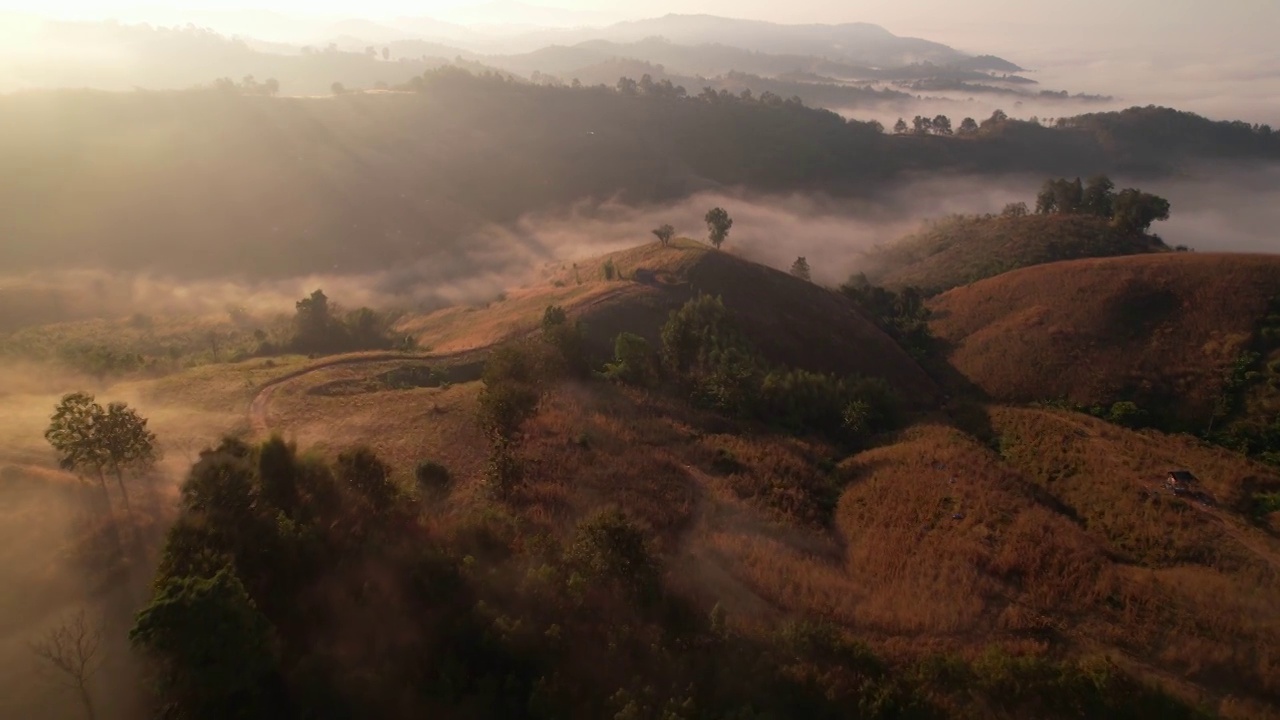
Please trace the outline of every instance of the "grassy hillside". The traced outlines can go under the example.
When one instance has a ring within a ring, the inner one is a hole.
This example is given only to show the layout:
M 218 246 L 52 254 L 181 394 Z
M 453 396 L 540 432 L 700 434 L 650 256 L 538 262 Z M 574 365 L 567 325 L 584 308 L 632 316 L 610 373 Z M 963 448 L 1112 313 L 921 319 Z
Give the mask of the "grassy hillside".
M 703 662 L 732 663 L 722 649 L 703 657 L 695 617 L 720 614 L 722 643 L 752 643 L 759 664 L 747 677 L 772 688 L 758 700 L 780 708 L 836 708 L 882 692 L 895 700 L 870 715 L 887 718 L 903 702 L 919 717 L 1069 717 L 1083 706 L 1099 713 L 1177 714 L 1130 677 L 1229 718 L 1275 718 L 1280 617 L 1268 598 L 1280 589 L 1280 542 L 1232 508 L 1242 493 L 1280 488 L 1280 477 L 1231 453 L 1152 433 L 1138 433 L 1068 412 L 990 408 L 984 441 L 930 419 L 836 465 L 837 448 L 691 408 L 678 397 L 596 381 L 557 382 L 524 427 L 514 455 L 526 473 L 519 488 L 502 502 L 486 498 L 485 440 L 473 422 L 482 383 L 465 382 L 449 387 L 395 387 L 363 382 L 411 360 L 327 369 L 284 384 L 272 402 L 272 425 L 331 457 L 352 444 L 369 443 L 391 464 L 396 482 L 409 487 L 418 460 L 440 460 L 451 472 L 446 494 L 413 507 L 430 529 L 413 537 L 466 560 L 466 579 L 496 635 L 488 649 L 519 648 L 526 663 L 632 693 L 631 672 L 654 686 L 654 704 L 691 692 L 708 710 L 754 695 L 740 683 L 698 670 Z M 690 620 L 637 613 L 601 587 L 582 597 L 562 584 L 559 554 L 574 545 L 587 521 L 607 507 L 620 508 L 643 532 L 673 602 L 689 603 Z M 1158 490 L 1159 475 L 1172 467 L 1193 469 L 1220 502 L 1217 508 L 1195 507 Z M 613 708 L 591 694 L 560 689 L 544 689 L 543 701 L 595 712 Z M 589 650 L 599 642 L 634 643 L 638 635 L 661 646 L 606 659 Z M 782 695 L 771 679 L 774 652 L 790 657 L 784 677 L 803 672 L 806 682 Z M 1087 692 L 1056 672 L 1079 662 L 1099 685 Z M 367 620 L 349 610 L 332 616 L 336 632 L 353 632 Z M 827 693 L 827 704 L 805 705 L 810 692 Z M 547 644 L 551 623 L 569 644 Z M 808 676 L 827 662 L 842 672 Z M 388 620 L 412 609 L 389 603 Z M 341 686 L 348 699 L 373 689 Z M 672 678 L 657 668 L 665 664 L 681 668 Z M 506 693 L 523 692 L 516 675 Z
M 699 294 L 721 297 L 756 347 L 771 362 L 827 373 L 883 377 L 914 402 L 930 403 L 937 389 L 919 365 L 844 296 L 784 273 L 683 238 L 666 247 L 654 243 L 596 258 L 545 268 L 543 280 L 529 287 L 508 292 L 505 297 L 484 307 L 452 308 L 402 320 L 395 330 L 416 336 L 419 345 L 435 352 L 450 352 L 486 346 L 537 329 L 547 305 L 561 305 L 585 323 L 590 353 L 601 359 L 612 357 L 614 338 L 623 331 L 641 335 L 657 348 L 660 330 L 671 312 Z M 614 280 L 606 279 L 605 265 L 613 268 Z
M 1023 402 L 1063 399 L 1084 407 L 1130 400 L 1167 426 L 1201 431 L 1209 425 L 1239 358 L 1263 340 L 1258 333 L 1280 292 L 1280 256 L 1169 253 L 1131 257 L 1079 260 L 1023 269 L 950 291 L 932 300 L 932 331 L 948 345 L 951 364 L 993 398 Z
M 868 279 L 875 284 L 890 287 L 916 286 L 931 295 L 1019 268 L 1063 260 L 1160 252 L 1169 250 L 1160 240 L 1145 235 L 1123 232 L 1112 227 L 1106 219 L 1082 215 L 1029 215 L 1021 217 L 957 216 L 930 223 L 919 232 L 876 249 L 866 257 Z

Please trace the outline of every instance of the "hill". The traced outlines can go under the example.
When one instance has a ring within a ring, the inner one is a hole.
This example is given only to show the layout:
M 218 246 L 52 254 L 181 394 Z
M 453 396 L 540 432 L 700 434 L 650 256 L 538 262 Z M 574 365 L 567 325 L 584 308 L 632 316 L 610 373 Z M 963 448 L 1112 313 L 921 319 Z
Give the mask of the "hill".
M 1275 341 L 1260 334 L 1280 292 L 1280 256 L 1183 253 L 1163 253 L 1128 257 L 1078 260 L 1025 268 L 944 293 L 931 301 L 933 332 L 948 345 L 950 362 L 982 391 L 1001 400 L 1027 402 L 1061 399 L 1086 407 L 1130 400 L 1150 414 L 1150 421 L 1166 427 L 1200 431 L 1211 425 L 1223 397 L 1239 389 L 1233 379 L 1240 356 Z
M 754 345 L 769 361 L 819 372 L 880 377 L 888 381 L 910 401 L 928 404 L 937 394 L 933 382 L 906 352 L 842 295 L 784 273 L 689 240 L 676 240 L 668 248 L 655 243 L 579 262 L 548 267 L 540 283 L 508 292 L 505 297 L 482 308 L 453 308 L 402 320 L 395 330 L 414 335 L 420 344 L 437 352 L 453 352 L 482 347 L 535 330 L 547 305 L 560 305 L 586 325 L 590 353 L 601 360 L 612 357 L 614 338 L 623 331 L 641 335 L 658 347 L 661 328 L 671 313 L 699 294 L 721 297 Z M 605 266 L 613 268 L 615 280 L 606 279 Z
M 1116 229 L 1104 218 L 1080 215 L 1027 215 L 1018 217 L 998 216 L 955 216 L 926 225 L 921 231 L 870 251 L 866 257 L 866 275 L 872 283 L 889 287 L 915 286 L 930 295 L 1023 267 L 1064 260 L 1161 252 L 1169 249 L 1156 237 Z

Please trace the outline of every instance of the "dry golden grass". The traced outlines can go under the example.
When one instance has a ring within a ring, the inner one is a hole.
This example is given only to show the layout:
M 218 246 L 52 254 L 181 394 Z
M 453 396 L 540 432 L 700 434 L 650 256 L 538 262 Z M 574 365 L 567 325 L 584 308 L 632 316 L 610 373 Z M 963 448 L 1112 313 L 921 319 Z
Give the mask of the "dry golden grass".
M 416 336 L 420 344 L 438 353 L 487 347 L 499 341 L 527 333 L 538 326 L 546 307 L 557 303 L 586 325 L 589 352 L 598 358 L 612 357 L 614 338 L 623 331 L 641 335 L 657 348 L 660 330 L 671 312 L 699 293 L 721 296 L 747 334 L 769 361 L 816 371 L 881 377 L 891 382 L 908 401 L 927 405 L 937 393 L 936 385 L 914 360 L 842 295 L 690 240 L 680 239 L 666 247 L 653 243 L 595 258 L 546 268 L 540 280 L 482 308 L 454 308 L 402 319 L 396 330 Z M 619 276 L 606 281 L 603 266 L 611 261 Z
M 1084 405 L 1134 398 L 1140 405 L 1163 406 L 1180 420 L 1204 422 L 1222 388 L 1223 372 L 1244 350 L 1270 299 L 1280 295 L 1280 256 L 1169 253 L 1165 254 L 1062 262 L 1019 270 L 945 293 L 932 301 L 934 333 L 952 346 L 950 361 L 961 373 L 994 398 L 1021 402 L 1063 398 Z
M 273 391 L 269 408 L 269 426 L 300 446 L 332 455 L 360 444 L 371 446 L 405 482 L 412 482 L 413 471 L 420 461 L 431 460 L 445 464 L 458 482 L 473 483 L 479 479 L 485 460 L 485 439 L 476 421 L 476 396 L 481 384 L 474 382 L 435 388 L 388 389 L 352 394 L 327 394 L 325 387 L 338 381 L 371 377 L 404 365 L 407 361 L 390 361 L 328 367 L 282 383 Z
M 1280 482 L 1274 470 L 1190 438 L 1124 430 L 1085 416 L 1061 412 L 1002 408 L 992 411 L 993 426 L 1001 436 L 1004 456 L 1030 480 L 1040 485 L 1123 565 L 1119 615 L 1104 637 L 1110 642 L 1143 653 L 1186 676 L 1208 684 L 1250 682 L 1266 693 L 1280 692 L 1280 608 L 1272 600 L 1280 594 L 1280 540 L 1229 509 L 1247 482 Z M 1221 503 L 1212 509 L 1179 500 L 1157 489 L 1163 472 L 1177 468 L 1190 468 Z

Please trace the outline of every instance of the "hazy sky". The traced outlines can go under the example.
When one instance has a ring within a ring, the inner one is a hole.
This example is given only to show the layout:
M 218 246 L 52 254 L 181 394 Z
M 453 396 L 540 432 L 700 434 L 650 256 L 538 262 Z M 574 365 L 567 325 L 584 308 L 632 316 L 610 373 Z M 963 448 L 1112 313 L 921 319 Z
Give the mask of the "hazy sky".
M 1157 52 L 1168 54 L 1186 51 L 1203 57 L 1224 51 L 1233 54 L 1275 51 L 1275 36 L 1280 29 L 1280 0 L 987 0 L 792 0 L 783 4 L 774 0 L 655 0 L 641 4 L 631 0 L 535 0 L 529 4 L 580 11 L 583 22 L 592 24 L 672 13 L 705 13 L 792 23 L 865 21 L 881 24 L 897 34 L 924 36 L 965 49 L 1006 53 L 1027 52 L 1055 55 L 1073 51 Z M 429 16 L 446 19 L 463 12 L 474 18 L 477 6 L 485 7 L 493 22 L 503 21 L 503 5 L 520 4 L 513 0 L 226 0 L 0 0 L 0 9 L 91 19 L 141 20 L 150 16 L 169 23 L 186 10 L 205 15 L 222 11 L 254 10 L 316 16 L 387 19 L 399 16 Z
M 1061 30 L 1087 28 L 1114 37 L 1126 35 L 1139 42 L 1200 42 L 1224 39 L 1259 47 L 1275 35 L 1280 19 L 1280 3 L 1275 0 L 1000 0 L 795 0 L 783 4 L 772 0 L 657 0 L 640 4 L 630 0 L 549 0 L 530 4 L 586 11 L 619 18 L 648 17 L 669 13 L 707 13 L 790 22 L 829 22 L 868 21 L 890 25 L 895 32 L 910 32 L 915 28 L 969 32 L 976 28 L 1034 28 L 1036 36 L 1062 35 Z M 96 18 L 117 15 L 132 15 L 147 7 L 172 11 L 261 10 L 339 16 L 392 17 L 403 15 L 446 15 L 457 8 L 511 3 L 488 0 L 169 0 L 165 2 L 130 0 L 0 0 L 0 8 Z
M 703 13 L 788 23 L 865 21 L 880 24 L 896 34 L 928 38 L 967 52 L 997 54 L 1030 69 L 1045 87 L 1114 95 L 1137 104 L 1167 104 L 1221 118 L 1242 118 L 1255 122 L 1280 123 L 1280 46 L 1275 39 L 1280 29 L 1280 0 L 914 0 L 694 0 L 534 0 L 527 4 L 566 10 L 547 22 L 597 25 L 670 13 Z M 191 22 L 227 33 L 290 41 L 317 42 L 331 21 L 358 17 L 387 22 L 409 15 L 459 22 L 520 23 L 523 18 L 549 16 L 517 8 L 519 0 L 137 0 L 0 0 L 0 9 L 79 19 L 107 19 L 168 25 Z M 296 16 L 263 18 L 262 12 Z

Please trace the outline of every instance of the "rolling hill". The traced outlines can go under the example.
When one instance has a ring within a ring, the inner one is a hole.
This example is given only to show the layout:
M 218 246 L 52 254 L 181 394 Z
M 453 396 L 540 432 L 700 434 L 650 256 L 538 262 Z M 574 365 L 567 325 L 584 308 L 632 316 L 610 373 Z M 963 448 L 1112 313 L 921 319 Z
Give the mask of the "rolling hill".
M 1280 256 L 1183 253 L 1156 254 L 1052 263 L 1014 271 L 944 293 L 931 301 L 933 332 L 949 346 L 950 363 L 981 390 L 1000 401 L 1030 402 L 1063 399 L 1085 407 L 1132 400 L 1168 427 L 1201 430 L 1210 425 L 1233 368 L 1243 353 L 1257 348 L 1259 330 L 1280 292 Z
M 1064 260 L 1163 252 L 1170 249 L 1157 238 L 1143 234 L 1122 232 L 1112 227 L 1106 219 L 1082 215 L 1029 215 L 1019 217 L 957 216 L 930 223 L 920 231 L 867 253 L 865 274 L 872 283 L 888 287 L 915 286 L 930 295 L 1023 267 Z
M 612 356 L 614 338 L 623 331 L 641 335 L 658 347 L 661 328 L 673 311 L 698 294 L 720 296 L 759 351 L 770 361 L 818 372 L 880 377 L 890 382 L 907 400 L 926 406 L 936 398 L 937 388 L 927 374 L 897 344 L 842 295 L 784 273 L 689 240 L 677 240 L 668 248 L 655 243 L 593 259 L 548 267 L 542 281 L 530 287 L 509 291 L 503 298 L 482 308 L 451 308 L 402 320 L 395 330 L 416 336 L 420 345 L 445 353 L 484 347 L 535 330 L 547 305 L 560 305 L 585 323 L 591 353 L 601 360 Z M 605 264 L 614 267 L 619 279 L 605 280 Z

